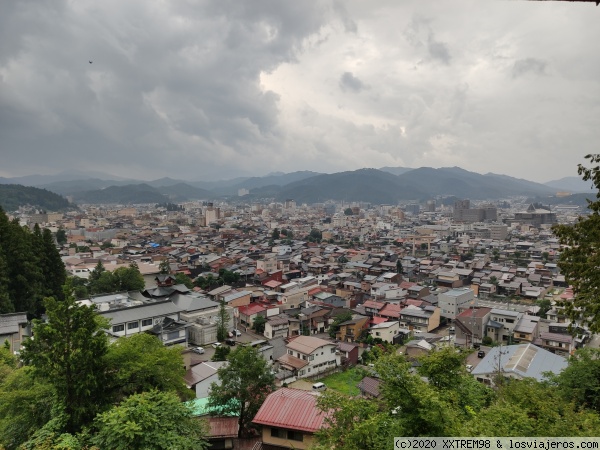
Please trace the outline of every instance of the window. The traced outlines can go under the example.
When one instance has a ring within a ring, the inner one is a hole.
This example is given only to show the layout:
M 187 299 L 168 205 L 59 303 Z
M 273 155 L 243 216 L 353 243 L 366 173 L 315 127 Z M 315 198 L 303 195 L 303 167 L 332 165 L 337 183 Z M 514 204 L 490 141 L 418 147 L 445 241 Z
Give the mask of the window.
M 124 325 L 122 324 L 120 325 L 116 325 L 112 327 L 112 329 L 113 333 L 116 333 L 124 331 Z
M 143 319 L 142 322 L 142 327 L 151 326 L 152 326 L 153 322 L 152 319 Z
M 292 350 L 288 350 L 288 354 L 293 356 L 293 351 Z
M 135 322 L 131 322 L 127 324 L 127 326 L 128 330 L 135 329 L 137 329 L 139 326 L 139 322 L 137 321 Z
M 282 429 L 276 428 L 271 428 L 271 436 L 274 437 L 284 439 L 286 438 L 286 431 Z
M 309 360 L 312 361 L 314 360 L 314 355 L 310 355 Z
M 287 436 L 288 440 L 300 441 L 301 443 L 303 440 L 303 434 L 300 432 L 292 430 L 288 430 L 287 432 Z

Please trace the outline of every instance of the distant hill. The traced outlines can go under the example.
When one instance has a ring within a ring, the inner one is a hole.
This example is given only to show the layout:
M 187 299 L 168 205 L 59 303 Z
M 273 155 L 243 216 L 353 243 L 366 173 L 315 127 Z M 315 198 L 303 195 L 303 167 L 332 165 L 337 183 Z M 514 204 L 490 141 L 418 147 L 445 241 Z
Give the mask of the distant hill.
M 168 197 L 164 195 L 157 189 L 144 183 L 140 184 L 133 184 L 122 186 L 111 186 L 104 189 L 83 192 L 74 197 L 79 203 L 100 204 L 125 204 L 148 203 L 161 203 L 169 201 Z
M 7 178 L 0 177 L 0 184 L 19 184 L 28 186 L 43 187 L 48 184 L 53 183 L 58 183 L 67 181 L 84 180 L 95 178 L 98 179 L 107 179 L 112 180 L 114 185 L 116 181 L 127 181 L 131 182 L 133 180 L 127 180 L 121 177 L 115 176 L 100 172 L 89 171 L 68 170 L 55 175 L 38 175 L 40 174 L 26 176 Z
M 273 185 L 284 186 L 297 181 L 301 181 L 321 174 L 316 172 L 308 171 L 299 171 L 291 173 L 281 174 L 277 173 L 262 177 L 255 177 L 249 178 L 233 186 L 235 190 L 244 188 L 249 189 L 253 189 Z
M 593 183 L 590 181 L 585 182 L 579 177 L 574 176 L 570 176 L 555 180 L 544 183 L 545 185 L 550 187 L 557 191 L 569 192 L 578 193 L 585 193 L 590 192 L 593 188 Z
M 130 184 L 133 182 L 129 181 L 105 180 L 95 178 L 91 178 L 89 179 L 83 179 L 64 181 L 59 181 L 39 186 L 40 187 L 64 196 L 75 196 L 82 192 L 103 189 L 110 186 L 120 186 Z
M 167 196 L 172 202 L 181 202 L 193 200 L 203 200 L 215 198 L 214 192 L 192 186 L 186 183 L 178 183 L 173 185 L 161 186 L 157 188 L 160 193 Z
M 409 185 L 427 192 L 431 196 L 443 194 L 479 200 L 492 199 L 518 195 L 548 195 L 554 193 L 553 190 L 541 184 L 515 178 L 509 176 L 490 173 L 484 175 L 468 171 L 458 167 L 440 168 L 441 169 L 423 168 L 415 169 L 399 176 L 402 185 Z
M 456 167 L 439 169 L 427 168 L 414 169 L 397 176 L 377 169 L 363 169 L 355 171 L 320 175 L 285 185 L 274 197 L 281 201 L 291 197 L 299 203 L 313 203 L 328 200 L 362 201 L 374 203 L 395 203 L 401 200 L 409 200 L 414 199 L 425 200 L 438 195 L 443 195 L 482 200 L 518 195 L 551 195 L 555 190 L 544 185 L 502 175 L 490 174 L 484 175 L 472 172 Z M 261 195 L 267 197 L 261 189 L 250 191 L 253 196 Z
M 541 196 L 532 197 L 527 199 L 527 203 L 533 203 L 537 202 L 542 204 L 551 206 L 560 205 L 571 205 L 578 206 L 582 207 L 583 212 L 587 209 L 588 204 L 587 199 L 595 201 L 595 193 L 575 193 L 570 195 L 558 197 L 554 196 L 549 196 L 545 197 Z
M 44 189 L 28 186 L 13 184 L 0 184 L 0 206 L 6 211 L 15 211 L 21 206 L 29 205 L 50 211 L 60 211 L 75 208 L 75 205 L 69 203 L 67 199 L 57 194 Z
M 425 192 L 411 186 L 405 187 L 401 185 L 397 176 L 375 169 L 360 169 L 360 170 L 320 175 L 285 185 L 276 197 L 280 202 L 288 198 L 293 199 L 298 203 L 311 203 L 320 202 L 330 199 L 344 201 L 360 201 L 376 203 L 395 203 L 401 198 L 412 198 L 426 196 Z
M 390 167 L 386 166 L 379 169 L 380 170 L 384 172 L 390 173 L 394 175 L 401 175 L 409 171 L 413 170 L 412 168 L 398 167 Z

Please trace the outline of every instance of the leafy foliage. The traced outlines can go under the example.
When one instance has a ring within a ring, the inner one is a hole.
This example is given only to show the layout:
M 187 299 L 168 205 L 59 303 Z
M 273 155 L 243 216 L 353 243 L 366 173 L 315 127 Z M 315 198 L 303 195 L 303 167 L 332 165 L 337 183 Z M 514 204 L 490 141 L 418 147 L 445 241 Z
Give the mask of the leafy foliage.
M 209 407 L 214 409 L 219 415 L 237 414 L 239 418 L 239 436 L 248 433 L 252 426 L 251 422 L 266 398 L 274 389 L 274 379 L 264 358 L 253 347 L 241 346 L 231 352 L 228 358 L 228 364 L 218 369 L 217 375 L 221 384 L 212 383 L 210 388 Z
M 177 347 L 165 347 L 157 337 L 146 333 L 139 333 L 128 337 L 121 337 L 109 346 L 105 359 L 106 363 L 107 379 L 106 389 L 110 395 L 112 403 L 118 403 L 127 396 L 155 389 L 162 391 L 173 392 L 183 399 L 189 399 L 194 393 L 186 387 L 183 378 L 185 374 L 185 370 L 182 364 L 181 349 Z
M 567 246 L 561 250 L 558 264 L 568 283 L 572 284 L 575 295 L 574 300 L 565 304 L 565 313 L 572 322 L 581 325 L 588 325 L 591 331 L 596 332 L 600 331 L 600 300 L 597 293 L 600 288 L 600 272 L 598 268 L 600 264 L 600 165 L 587 168 L 580 164 L 577 170 L 585 182 L 591 180 L 598 190 L 595 201 L 588 200 L 588 207 L 591 212 L 588 216 L 580 217 L 574 225 L 554 225 L 553 230 L 562 245 Z M 600 154 L 585 156 L 593 164 L 600 164 Z
M 254 331 L 259 334 L 263 334 L 265 329 L 266 319 L 265 317 L 261 315 L 257 315 L 254 319 L 252 327 Z
M 230 316 L 226 309 L 225 301 L 221 301 L 216 323 L 217 327 L 217 339 L 220 343 L 225 340 L 227 336 L 227 328 L 230 320 Z
M 97 416 L 92 425 L 93 435 L 90 439 L 91 443 L 103 449 L 126 450 L 154 450 L 170 449 L 193 450 L 206 448 L 206 429 L 203 423 L 192 417 L 191 410 L 172 393 L 153 390 L 130 396 L 119 405 Z
M 331 324 L 329 328 L 329 333 L 330 337 L 335 338 L 336 334 L 339 330 L 340 328 L 340 324 L 351 319 L 352 319 L 352 314 L 350 311 L 346 311 L 336 316 L 334 320 Z
M 27 312 L 30 317 L 39 317 L 43 312 L 43 306 L 42 301 L 45 296 L 53 296 L 57 298 L 62 298 L 62 285 L 66 277 L 64 265 L 54 244 L 52 234 L 47 230 L 41 231 L 37 226 L 32 233 L 27 227 L 21 227 L 17 221 L 9 221 L 5 213 L 0 208 L 0 313 L 19 312 Z
M 103 375 L 103 358 L 107 351 L 108 345 L 107 336 L 103 331 L 108 325 L 98 316 L 93 308 L 77 304 L 72 294 L 71 286 L 68 281 L 64 288 L 65 299 L 61 302 L 52 297 L 44 299 L 48 319 L 46 323 L 35 319 L 33 326 L 33 338 L 24 342 L 23 360 L 32 365 L 36 376 L 52 385 L 56 392 L 61 406 L 67 418 L 67 431 L 73 432 L 78 430 L 95 416 L 103 402 L 105 381 Z

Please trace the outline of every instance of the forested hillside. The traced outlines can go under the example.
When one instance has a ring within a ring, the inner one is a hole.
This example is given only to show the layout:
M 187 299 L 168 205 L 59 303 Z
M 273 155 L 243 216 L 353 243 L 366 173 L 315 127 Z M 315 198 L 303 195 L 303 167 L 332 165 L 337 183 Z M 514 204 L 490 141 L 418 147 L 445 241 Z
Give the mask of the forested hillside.
M 39 317 L 43 311 L 42 301 L 44 297 L 51 296 L 62 299 L 62 286 L 65 282 L 66 276 L 64 265 L 56 248 L 53 235 L 48 229 L 41 230 L 37 225 L 33 231 L 19 225 L 18 221 L 10 221 L 4 211 L 0 207 L 0 313 L 21 312 L 27 312 L 30 317 Z
M 21 206 L 29 205 L 52 211 L 58 211 L 68 209 L 74 206 L 68 200 L 61 196 L 47 190 L 33 187 L 14 184 L 0 184 L 0 206 L 6 211 L 15 211 Z

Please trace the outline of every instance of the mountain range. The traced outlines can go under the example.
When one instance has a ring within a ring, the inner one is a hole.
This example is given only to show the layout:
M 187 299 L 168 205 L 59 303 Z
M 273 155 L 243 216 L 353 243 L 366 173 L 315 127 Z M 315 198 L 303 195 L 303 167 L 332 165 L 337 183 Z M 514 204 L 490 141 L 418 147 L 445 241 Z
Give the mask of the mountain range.
M 250 193 L 240 198 L 246 202 L 261 199 L 274 199 L 280 201 L 293 198 L 297 203 L 314 203 L 328 200 L 347 201 L 361 201 L 373 203 L 396 203 L 402 200 L 424 200 L 441 195 L 478 200 L 495 199 L 518 195 L 536 197 L 554 195 L 557 191 L 580 192 L 590 192 L 589 185 L 576 177 L 568 177 L 543 184 L 492 173 L 482 174 L 468 171 L 458 167 L 430 168 L 384 167 L 380 169 L 364 169 L 328 174 L 306 171 L 287 173 L 272 173 L 263 177 L 250 177 L 216 181 L 188 181 L 170 178 L 163 178 L 151 181 L 123 179 L 100 173 L 64 173 L 52 176 L 33 176 L 13 178 L 0 178 L 0 184 L 26 184 L 42 188 L 69 198 L 78 203 L 143 203 L 180 202 L 196 200 L 238 199 L 238 191 L 246 188 Z

